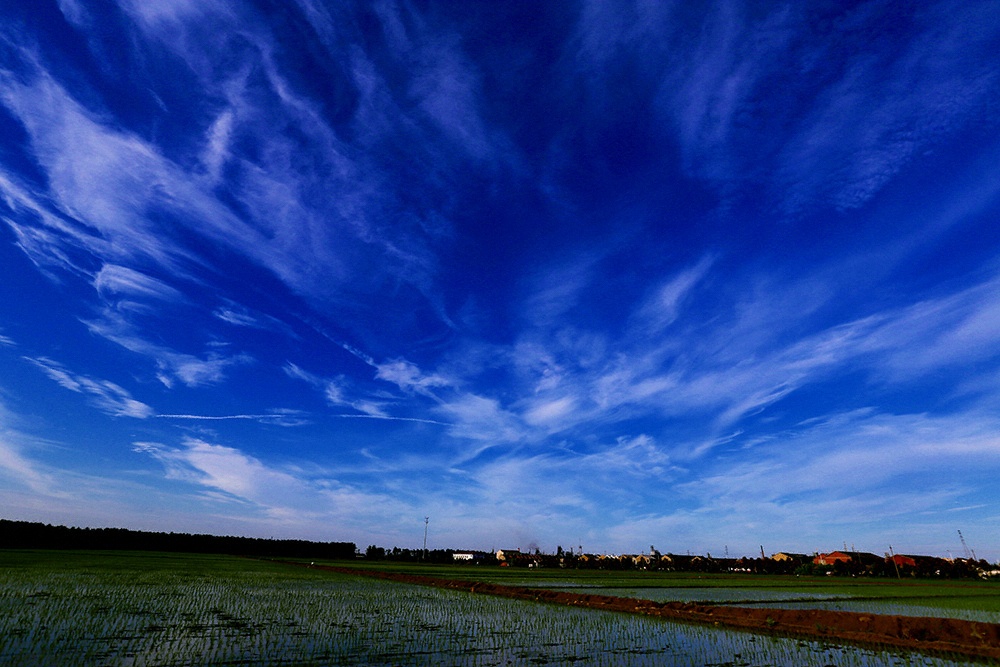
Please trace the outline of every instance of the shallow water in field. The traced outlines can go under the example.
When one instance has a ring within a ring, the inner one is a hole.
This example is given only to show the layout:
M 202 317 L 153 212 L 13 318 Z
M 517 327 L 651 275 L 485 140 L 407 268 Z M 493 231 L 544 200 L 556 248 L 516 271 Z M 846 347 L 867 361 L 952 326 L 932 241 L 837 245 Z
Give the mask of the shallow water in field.
M 1000 612 L 958 609 L 908 603 L 895 599 L 875 599 L 847 594 L 814 593 L 773 589 L 754 589 L 738 587 L 608 587 L 551 582 L 544 584 L 534 583 L 530 586 L 561 591 L 642 599 L 660 602 L 692 602 L 731 606 L 760 606 L 779 609 L 816 609 L 887 615 L 950 618 L 991 623 L 1000 623 Z
M 540 587 L 560 591 L 642 599 L 660 602 L 702 602 L 710 604 L 733 604 L 759 602 L 790 602 L 815 600 L 818 596 L 814 593 L 760 589 L 712 587 L 621 587 L 544 585 L 532 584 L 531 587 Z M 850 599 L 849 595 L 823 595 L 821 599 Z
M 779 609 L 818 609 L 873 614 L 921 617 L 949 618 L 990 623 L 1000 623 L 1000 613 L 988 611 L 940 608 L 913 604 L 903 604 L 896 602 L 847 598 L 845 599 L 829 599 L 809 601 L 781 601 L 766 606 Z
M 671 623 L 660 619 L 521 601 L 263 564 L 247 561 L 234 568 L 199 571 L 197 564 L 164 562 L 155 567 L 114 567 L 74 569 L 69 561 L 60 569 L 4 568 L 0 553 L 0 665 L 32 665 L 376 665 L 604 665 L 608 666 L 689 665 L 701 667 L 806 665 L 942 667 L 967 663 Z

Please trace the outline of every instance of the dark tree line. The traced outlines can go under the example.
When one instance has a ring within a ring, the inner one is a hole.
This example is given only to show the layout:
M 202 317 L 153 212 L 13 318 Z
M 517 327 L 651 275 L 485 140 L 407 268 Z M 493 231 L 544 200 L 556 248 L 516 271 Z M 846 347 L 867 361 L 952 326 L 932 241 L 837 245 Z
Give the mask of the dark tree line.
M 314 542 L 303 540 L 285 540 L 199 534 L 150 532 L 116 528 L 78 528 L 0 519 L 0 548 L 13 549 L 127 550 L 218 554 L 269 557 L 331 559 L 353 559 L 356 555 L 356 545 L 352 542 Z

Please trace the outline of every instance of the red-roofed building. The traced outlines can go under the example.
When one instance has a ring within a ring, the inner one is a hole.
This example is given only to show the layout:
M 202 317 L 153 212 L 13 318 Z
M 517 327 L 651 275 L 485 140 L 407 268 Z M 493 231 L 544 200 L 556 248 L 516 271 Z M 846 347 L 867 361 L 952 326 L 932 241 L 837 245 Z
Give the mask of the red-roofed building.
M 852 560 L 851 556 L 841 551 L 834 551 L 834 552 L 823 554 L 819 554 L 813 558 L 813 563 L 817 565 L 829 565 L 831 566 L 838 562 L 847 563 Z
M 899 568 L 907 567 L 915 568 L 917 564 L 915 559 L 912 557 L 900 554 L 896 554 L 887 559 Z

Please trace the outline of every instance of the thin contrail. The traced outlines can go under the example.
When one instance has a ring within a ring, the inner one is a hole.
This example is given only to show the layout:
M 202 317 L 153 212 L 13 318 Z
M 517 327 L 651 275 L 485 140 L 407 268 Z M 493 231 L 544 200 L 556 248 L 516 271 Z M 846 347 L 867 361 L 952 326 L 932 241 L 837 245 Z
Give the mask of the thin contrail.
M 277 419 L 290 417 L 291 415 L 274 414 L 266 415 L 229 415 L 219 416 L 201 415 L 179 414 L 158 414 L 157 417 L 164 418 L 199 420 L 222 420 L 245 419 L 249 420 L 260 419 Z
M 164 418 L 195 420 L 253 420 L 262 419 L 273 420 L 293 417 L 294 415 L 273 414 L 267 415 L 226 415 L 220 416 L 180 414 L 159 414 L 155 417 Z M 427 419 L 359 414 L 342 414 L 333 416 L 340 418 L 374 419 L 392 421 L 405 421 L 446 426 L 453 426 L 453 424 Z
M 401 417 L 383 416 L 363 414 L 341 414 L 333 416 L 341 418 L 377 419 L 379 420 L 402 421 L 406 421 L 439 425 L 444 426 L 453 426 L 453 424 L 437 421 L 425 419 Z

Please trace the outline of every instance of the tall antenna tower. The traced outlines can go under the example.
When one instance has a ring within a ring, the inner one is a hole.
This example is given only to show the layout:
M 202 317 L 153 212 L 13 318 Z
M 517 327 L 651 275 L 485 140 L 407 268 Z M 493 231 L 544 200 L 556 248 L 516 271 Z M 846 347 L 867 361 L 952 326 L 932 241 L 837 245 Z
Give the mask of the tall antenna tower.
M 425 526 L 423 544 L 423 559 L 426 560 L 427 554 L 427 533 L 429 520 L 429 516 L 425 516 Z

